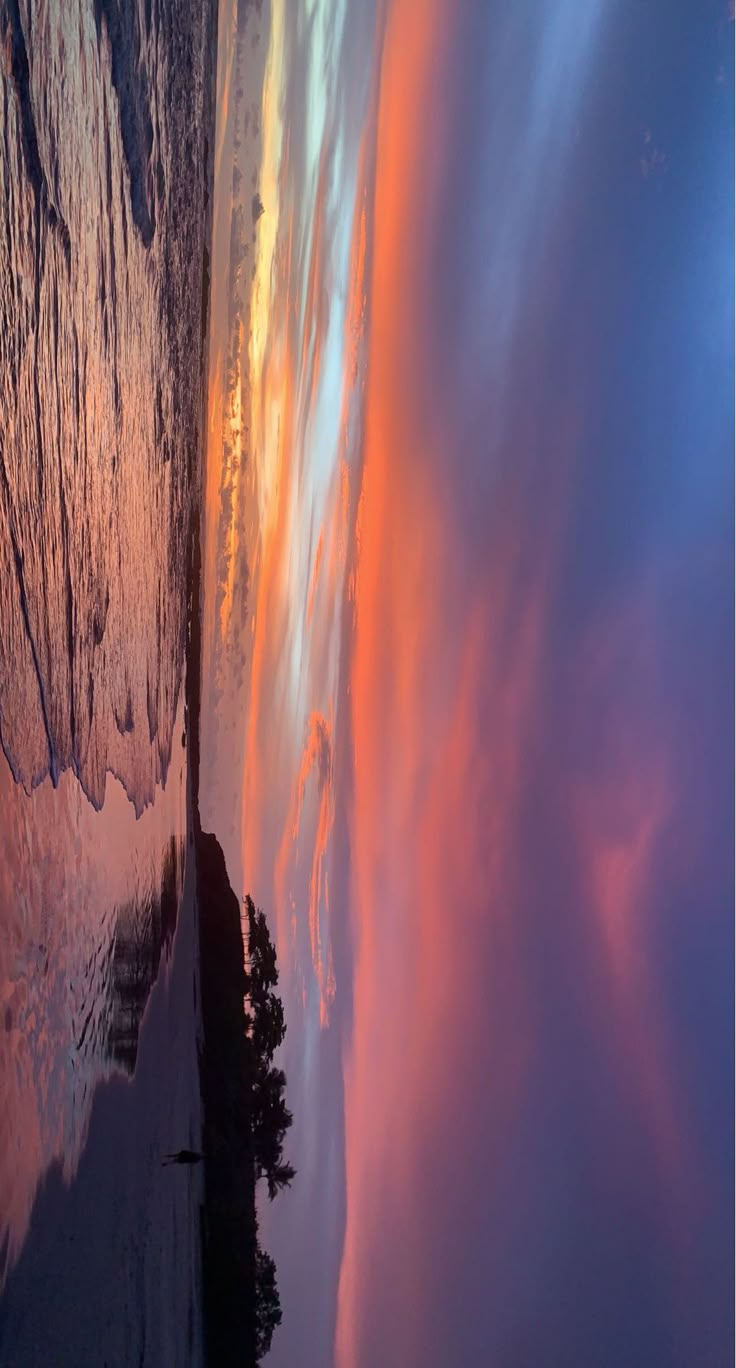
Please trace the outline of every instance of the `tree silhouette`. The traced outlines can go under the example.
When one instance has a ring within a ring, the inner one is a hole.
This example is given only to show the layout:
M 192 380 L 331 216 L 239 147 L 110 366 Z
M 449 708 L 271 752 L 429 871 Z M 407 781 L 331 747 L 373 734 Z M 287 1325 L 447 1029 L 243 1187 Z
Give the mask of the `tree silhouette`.
M 253 1089 L 252 1130 L 255 1157 L 259 1176 L 265 1176 L 269 1185 L 269 1191 L 279 1189 L 272 1176 L 282 1164 L 283 1142 L 287 1131 L 292 1123 L 292 1115 L 286 1105 L 284 1094 L 286 1079 L 283 1070 L 270 1068 L 259 1076 Z
M 256 908 L 251 897 L 246 896 L 244 903 L 248 932 L 247 942 L 249 1011 L 246 1015 L 248 1038 L 253 1058 L 251 1094 L 251 1129 L 256 1176 L 266 1178 L 269 1196 L 272 1200 L 281 1189 L 290 1186 L 296 1170 L 283 1158 L 283 1142 L 293 1119 L 285 1099 L 286 1077 L 284 1070 L 273 1066 L 274 1054 L 285 1039 L 286 1026 L 282 1002 L 272 990 L 278 981 L 276 954 L 263 911 Z
M 251 1038 L 259 1058 L 271 1061 L 276 1050 L 283 1042 L 286 1030 L 282 1001 L 274 994 L 269 992 L 258 1003 L 257 1012 L 253 1015 Z
M 278 981 L 278 971 L 276 959 L 276 950 L 271 940 L 266 919 L 262 910 L 256 909 L 251 897 L 247 896 L 245 900 L 245 907 L 248 923 L 249 991 L 252 999 L 264 999 L 269 989 L 275 987 Z
M 268 1188 L 269 1199 L 273 1200 L 280 1190 L 290 1186 L 296 1174 L 295 1168 L 289 1162 L 280 1162 L 271 1166 L 266 1175 Z
M 258 1248 L 256 1252 L 256 1354 L 259 1359 L 266 1355 L 270 1348 L 274 1330 L 281 1322 L 282 1314 L 276 1279 L 275 1263 L 267 1253 Z

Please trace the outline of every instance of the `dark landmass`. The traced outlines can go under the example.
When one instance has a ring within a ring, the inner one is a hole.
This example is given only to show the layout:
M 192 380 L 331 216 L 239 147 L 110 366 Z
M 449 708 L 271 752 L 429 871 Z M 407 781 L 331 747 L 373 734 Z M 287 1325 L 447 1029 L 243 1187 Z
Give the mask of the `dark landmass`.
M 285 1075 L 271 1063 L 286 1031 L 281 1001 L 273 991 L 278 979 L 276 955 L 264 916 L 248 897 L 243 910 L 230 884 L 222 850 L 215 836 L 202 830 L 199 808 L 202 596 L 201 516 L 193 517 L 187 573 L 188 603 L 186 690 L 186 723 L 191 785 L 191 841 L 196 857 L 203 1046 L 200 1054 L 205 1182 L 205 1202 L 202 1214 L 203 1285 L 206 1357 L 212 1368 L 256 1364 L 267 1351 L 281 1317 L 274 1262 L 259 1246 L 256 1210 L 256 1181 L 265 1177 L 271 1199 L 296 1176 L 283 1157 L 283 1142 L 292 1119 L 284 1101 Z
M 223 853 L 215 837 L 199 831 L 196 840 L 197 878 L 200 942 L 200 965 L 204 1043 L 200 1064 L 204 1116 L 203 1149 L 205 1156 L 205 1207 L 203 1218 L 205 1336 L 208 1364 L 248 1364 L 256 1362 L 255 1287 L 257 1228 L 255 1201 L 255 1177 L 249 1099 L 253 1080 L 250 1053 L 245 1032 L 246 981 L 238 899 L 230 887 Z

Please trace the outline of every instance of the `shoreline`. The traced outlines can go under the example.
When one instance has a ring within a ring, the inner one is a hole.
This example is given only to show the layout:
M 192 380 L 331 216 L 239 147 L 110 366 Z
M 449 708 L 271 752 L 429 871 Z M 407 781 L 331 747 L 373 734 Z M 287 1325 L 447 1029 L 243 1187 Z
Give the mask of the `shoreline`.
M 223 854 L 215 836 L 202 831 L 199 802 L 201 749 L 202 635 L 204 608 L 203 550 L 206 521 L 207 420 L 212 269 L 218 15 L 214 4 L 208 82 L 212 107 L 205 137 L 206 176 L 205 211 L 207 218 L 203 255 L 201 329 L 202 344 L 201 413 L 198 488 L 192 499 L 186 573 L 185 723 L 188 757 L 188 811 L 187 856 L 193 860 L 195 923 L 197 937 L 200 1023 L 198 1061 L 201 1108 L 204 1194 L 200 1210 L 200 1230 L 204 1362 L 218 1368 L 256 1364 L 256 1274 L 257 1228 L 254 1167 L 249 1107 L 252 1073 L 245 1015 L 245 955 L 238 898 L 230 886 Z

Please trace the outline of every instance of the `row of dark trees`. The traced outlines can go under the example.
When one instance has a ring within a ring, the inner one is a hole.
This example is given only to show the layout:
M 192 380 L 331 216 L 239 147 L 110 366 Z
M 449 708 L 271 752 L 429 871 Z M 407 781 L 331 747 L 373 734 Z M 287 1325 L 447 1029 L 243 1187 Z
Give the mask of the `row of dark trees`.
M 296 1170 L 283 1156 L 284 1141 L 293 1119 L 285 1100 L 286 1077 L 284 1070 L 273 1065 L 274 1055 L 285 1039 L 286 1025 L 282 1001 L 275 992 L 279 977 L 276 952 L 263 911 L 256 908 L 251 897 L 244 898 L 246 958 L 245 984 L 248 1007 L 245 1014 L 246 1033 L 251 1053 L 251 1132 L 255 1179 L 265 1179 L 269 1197 L 272 1201 L 280 1190 L 291 1185 Z M 258 1246 L 255 1259 L 255 1312 L 257 1357 L 261 1359 L 268 1351 L 274 1330 L 282 1318 L 274 1260 Z
M 258 1180 L 265 1180 L 271 1199 L 294 1178 L 294 1167 L 284 1158 L 283 1145 L 292 1120 L 285 1098 L 285 1075 L 273 1060 L 286 1035 L 283 1006 L 276 992 L 279 968 L 265 917 L 248 897 L 241 905 L 229 882 L 223 851 L 215 837 L 202 831 L 195 814 L 203 1035 L 200 1068 L 204 1113 L 205 1195 L 203 1218 L 203 1270 L 207 1364 L 221 1368 L 240 1368 L 259 1361 L 268 1351 L 281 1311 L 274 1260 L 260 1247 L 256 1198 Z
M 258 1246 L 255 1257 L 255 1345 L 256 1359 L 260 1361 L 270 1350 L 274 1330 L 281 1323 L 282 1315 L 276 1277 L 275 1261 Z
M 290 1186 L 296 1171 L 283 1157 L 283 1144 L 293 1119 L 285 1099 L 286 1076 L 283 1070 L 273 1066 L 274 1053 L 284 1041 L 286 1026 L 282 1002 L 273 990 L 279 982 L 275 948 L 271 940 L 265 916 L 249 896 L 244 899 L 247 934 L 248 959 L 246 981 L 249 1009 L 246 1015 L 246 1027 L 254 1056 L 251 1119 L 256 1177 L 266 1179 L 269 1196 L 272 1200 L 280 1189 Z

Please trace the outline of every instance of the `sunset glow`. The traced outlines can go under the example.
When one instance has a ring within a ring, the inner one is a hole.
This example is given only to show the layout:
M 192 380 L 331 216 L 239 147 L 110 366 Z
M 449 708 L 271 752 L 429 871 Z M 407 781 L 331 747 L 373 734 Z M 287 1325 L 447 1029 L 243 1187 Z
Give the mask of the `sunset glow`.
M 0 14 L 0 1361 L 21 1368 L 246 1368 L 728 1368 L 735 1353 L 735 965 L 734 0 L 7 0 Z
M 284 1056 L 294 1094 L 301 1188 L 289 1215 L 263 1213 L 275 1239 L 334 1270 L 320 1281 L 286 1256 L 285 1295 L 314 1350 L 348 1368 L 384 1363 L 473 1362 L 537 1362 L 524 1324 L 565 1208 L 572 1226 L 554 1281 L 561 1307 L 576 1273 L 587 1207 L 644 1185 L 651 1229 L 667 1241 L 666 1293 L 689 1284 L 689 1248 L 704 1236 L 714 1192 L 703 1117 L 689 1115 L 681 1030 L 661 946 L 688 940 L 688 913 L 666 905 L 699 876 L 697 843 L 677 840 L 690 801 L 676 778 L 695 763 L 673 679 L 690 608 L 674 609 L 678 551 L 664 508 L 646 504 L 627 468 L 629 511 L 618 511 L 606 483 L 627 438 L 603 427 L 602 377 L 627 365 L 601 263 L 585 264 L 600 228 L 577 187 L 596 175 L 585 129 L 612 19 L 611 6 L 552 6 L 538 28 L 530 7 L 493 19 L 483 6 L 390 0 L 384 7 L 272 4 L 262 100 L 258 190 L 265 210 L 255 229 L 248 359 L 248 509 L 232 528 L 250 568 L 249 642 L 243 669 L 241 819 L 227 856 L 273 919 L 292 1022 Z M 498 1289 L 494 1324 L 477 1340 L 473 1308 L 483 1278 L 466 1275 L 465 1241 Z M 596 1330 L 568 1315 L 561 1340 L 570 1361 L 592 1361 Z M 648 519 L 649 541 L 627 545 L 627 520 Z M 465 1134 L 459 1168 L 454 1137 L 476 1106 L 477 1134 Z M 507 63 L 523 72 L 524 98 L 504 85 Z M 453 1284 L 454 1320 L 443 1319 L 443 1279 Z M 641 195 L 637 158 L 617 171 Z M 476 1164 L 484 1181 L 472 1200 L 464 1171 Z M 596 1253 L 602 1262 L 618 1259 L 613 1232 Z M 608 564 L 596 547 L 596 525 L 611 542 Z M 553 1302 L 539 1314 L 561 1335 Z M 493 1232 L 519 1227 L 508 1250 Z M 621 1126 L 629 1139 L 612 1150 L 609 1137 Z M 539 1220 L 546 1234 L 527 1259 Z

